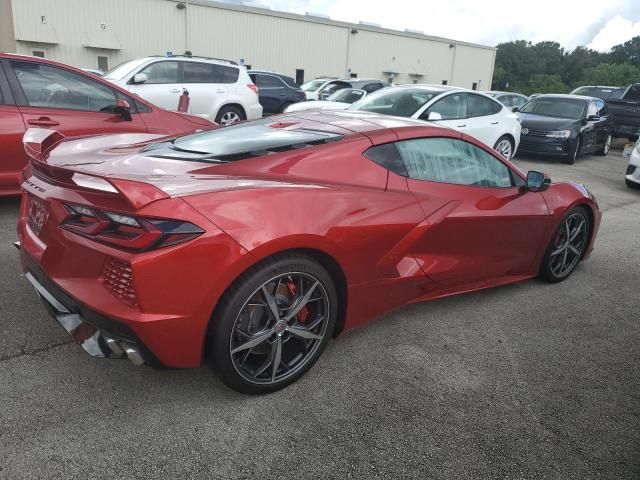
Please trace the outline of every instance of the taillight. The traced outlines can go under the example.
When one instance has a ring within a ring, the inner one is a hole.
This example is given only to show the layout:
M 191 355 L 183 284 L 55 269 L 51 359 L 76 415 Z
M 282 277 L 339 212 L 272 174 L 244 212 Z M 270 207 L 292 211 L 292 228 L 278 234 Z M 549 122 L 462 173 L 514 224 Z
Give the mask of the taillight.
M 254 84 L 253 83 L 249 83 L 248 82 L 247 87 L 251 90 L 257 95 L 258 95 L 259 91 L 258 87 Z
M 62 228 L 103 243 L 129 250 L 144 251 L 186 242 L 204 233 L 202 229 L 188 222 L 176 220 L 168 220 L 145 218 L 113 212 L 99 210 L 95 208 L 78 205 L 65 204 L 65 208 L 69 214 L 62 224 Z

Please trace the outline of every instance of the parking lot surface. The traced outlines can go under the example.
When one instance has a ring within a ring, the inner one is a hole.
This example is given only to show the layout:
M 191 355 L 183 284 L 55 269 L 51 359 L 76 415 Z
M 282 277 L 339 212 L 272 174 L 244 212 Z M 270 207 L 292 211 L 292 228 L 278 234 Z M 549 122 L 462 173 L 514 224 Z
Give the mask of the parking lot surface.
M 541 158 L 515 159 L 520 168 L 547 171 L 554 180 L 577 180 L 594 191 L 604 214 L 594 253 L 566 282 L 550 286 L 537 280 L 402 308 L 331 342 L 315 367 L 292 387 L 268 396 L 247 397 L 228 390 L 208 369 L 156 371 L 124 361 L 90 359 L 47 314 L 21 274 L 14 242 L 17 199 L 0 199 L 0 479 L 108 478 L 307 479 L 315 478 L 580 479 L 600 478 L 623 479 L 640 478 L 640 191 L 629 190 L 624 183 L 625 162 L 617 149 L 607 157 L 583 156 L 572 166 Z

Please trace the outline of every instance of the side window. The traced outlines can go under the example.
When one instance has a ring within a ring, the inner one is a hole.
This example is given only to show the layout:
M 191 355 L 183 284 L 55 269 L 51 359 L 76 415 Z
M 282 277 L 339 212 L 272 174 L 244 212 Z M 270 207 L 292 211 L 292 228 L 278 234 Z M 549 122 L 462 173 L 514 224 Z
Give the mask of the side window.
M 497 100 L 507 107 L 509 107 L 513 106 L 513 99 L 516 98 L 511 95 L 504 95 L 499 97 L 498 96 Z
M 381 89 L 383 85 L 380 83 L 369 83 L 371 84 L 367 84 L 361 88 L 365 91 L 368 93 L 374 92 L 375 91 Z
M 401 176 L 408 176 L 407 170 L 403 161 L 394 143 L 389 143 L 369 148 L 364 154 L 368 159 L 389 170 Z
M 29 106 L 100 112 L 113 112 L 116 102 L 116 96 L 113 90 L 104 85 L 83 76 L 61 68 L 35 63 L 12 61 L 11 65 L 28 102 Z
M 519 108 L 523 106 L 527 101 L 525 98 L 518 96 L 513 96 L 513 105 L 511 105 Z
M 205 63 L 195 62 L 183 62 L 183 83 L 213 83 L 213 65 Z
M 229 67 L 222 65 L 212 64 L 213 70 L 213 83 L 220 83 L 229 84 L 237 82 L 239 75 L 239 69 L 235 67 Z
M 423 114 L 425 119 L 427 118 L 429 113 L 434 112 L 438 113 L 442 116 L 442 120 L 449 120 L 467 118 L 467 95 L 463 93 L 457 93 L 449 95 L 438 101 L 433 105 Z
M 269 75 L 265 75 L 260 74 L 256 75 L 257 83 L 258 88 L 283 88 L 284 84 L 276 77 Z
M 590 101 L 588 105 L 587 112 L 586 114 L 587 118 L 593 116 L 597 116 L 598 114 L 598 109 L 596 106 L 595 102 L 591 101 Z
M 493 187 L 499 187 L 504 188 L 512 186 L 511 174 L 507 166 L 485 151 L 471 144 L 458 139 L 444 138 L 423 138 L 398 142 L 397 147 L 406 168 L 409 177 L 413 179 L 470 186 Z
M 600 100 L 596 100 L 596 106 L 598 110 L 598 116 L 602 116 L 601 117 L 609 115 L 609 112 L 607 107 L 604 101 Z
M 148 79 L 145 84 L 174 84 L 179 83 L 178 76 L 178 62 L 174 61 L 160 61 L 152 64 L 146 67 L 138 73 L 145 73 Z
M 497 102 L 479 95 L 472 94 L 468 94 L 468 101 L 467 105 L 469 117 L 477 117 L 493 115 L 499 112 L 502 107 Z

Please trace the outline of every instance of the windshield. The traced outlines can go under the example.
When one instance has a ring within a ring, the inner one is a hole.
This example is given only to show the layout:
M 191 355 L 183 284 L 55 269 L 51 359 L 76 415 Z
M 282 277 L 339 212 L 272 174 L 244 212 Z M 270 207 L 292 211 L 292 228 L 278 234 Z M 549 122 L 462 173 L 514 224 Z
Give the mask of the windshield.
M 617 90 L 623 90 L 623 89 L 612 87 L 580 87 L 571 92 L 571 94 L 576 95 L 589 96 L 606 100 L 613 96 Z
M 304 91 L 317 91 L 323 84 L 327 82 L 327 80 L 313 80 L 303 84 L 300 88 Z
M 308 145 L 325 143 L 329 141 L 338 140 L 342 136 L 334 133 L 313 129 L 291 129 L 276 127 L 270 120 L 261 120 L 198 133 L 177 138 L 172 143 L 164 142 L 147 147 L 146 151 L 152 151 L 154 155 L 158 154 L 166 155 L 166 150 L 201 155 L 208 159 L 214 160 L 218 159 L 226 161 L 271 153 L 271 152 L 303 147 Z
M 361 100 L 353 104 L 348 108 L 351 110 L 366 111 L 405 117 L 410 117 L 429 101 L 443 93 L 443 91 L 418 88 L 387 88 L 368 95 Z
M 356 89 L 351 89 L 347 88 L 334 93 L 327 98 L 328 101 L 342 102 L 345 103 L 353 103 L 359 100 L 364 96 L 366 92 L 362 90 Z
M 142 59 L 138 59 L 127 61 L 116 66 L 103 75 L 103 78 L 110 80 L 119 80 L 123 78 L 128 74 L 139 66 L 146 62 L 148 59 L 144 58 Z
M 585 100 L 575 100 L 566 98 L 548 97 L 536 97 L 521 108 L 520 112 L 540 115 L 544 116 L 574 119 L 580 119 L 584 117 L 584 113 L 587 103 Z

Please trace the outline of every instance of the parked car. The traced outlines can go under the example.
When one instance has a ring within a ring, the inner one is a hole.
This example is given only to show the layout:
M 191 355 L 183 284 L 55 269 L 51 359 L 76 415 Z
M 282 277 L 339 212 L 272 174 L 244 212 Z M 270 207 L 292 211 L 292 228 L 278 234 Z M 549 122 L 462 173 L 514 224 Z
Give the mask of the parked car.
M 276 73 L 264 71 L 251 70 L 248 72 L 252 82 L 259 88 L 259 101 L 263 108 L 263 114 L 273 114 L 282 113 L 290 105 L 306 100 L 306 95 L 295 82 L 293 78 Z
M 173 111 L 177 110 L 179 98 L 185 88 L 190 95 L 189 113 L 204 117 L 224 126 L 243 121 L 262 118 L 262 109 L 258 97 L 258 89 L 251 80 L 245 68 L 231 61 L 191 56 L 175 56 L 171 57 L 151 56 L 128 61 L 117 66 L 102 76 L 107 79 L 165 109 Z
M 344 88 L 346 89 L 341 89 L 331 95 L 325 101 L 306 102 L 302 102 L 290 105 L 286 108 L 285 112 L 290 112 L 307 110 L 312 109 L 335 110 L 343 110 L 347 108 L 355 102 L 363 98 L 368 94 L 364 90 L 352 88 Z
M 640 141 L 637 141 L 635 147 L 632 151 L 628 167 L 627 166 L 625 181 L 626 179 L 626 185 L 631 188 L 640 189 Z
M 571 92 L 571 95 L 575 95 L 586 96 L 592 97 L 599 98 L 606 101 L 610 99 L 614 99 L 619 98 L 625 93 L 626 87 L 603 86 L 582 86 L 575 89 Z
M 24 167 L 27 160 L 22 143 L 22 138 L 27 128 L 32 127 L 54 128 L 64 135 L 75 136 L 122 132 L 158 133 L 168 135 L 175 135 L 216 127 L 212 122 L 196 116 L 166 111 L 119 87 L 101 78 L 70 66 L 37 57 L 0 53 L 0 142 L 2 149 L 2 161 L 0 165 L 0 195 L 15 195 L 19 193 L 19 173 Z
M 614 137 L 628 138 L 629 140 L 636 141 L 640 135 L 640 82 L 629 86 L 619 98 L 612 96 L 606 100 L 607 105 L 613 116 L 613 133 Z
M 518 115 L 522 123 L 520 151 L 537 154 L 563 156 L 567 164 L 573 164 L 578 156 L 583 153 L 596 153 L 604 156 L 608 154 L 612 140 L 613 122 L 609 110 L 604 101 L 598 98 L 572 95 L 550 94 L 537 96 L 519 110 Z
M 308 100 L 325 100 L 331 95 L 341 89 L 352 88 L 363 89 L 367 94 L 388 86 L 385 82 L 375 79 L 342 78 L 340 79 L 328 77 L 322 77 L 306 83 L 300 87 L 305 93 Z
M 52 130 L 28 131 L 24 143 L 34 157 L 27 171 L 18 224 L 20 259 L 26 277 L 56 319 L 89 354 L 99 357 L 129 358 L 132 362 L 182 368 L 199 366 L 205 358 L 227 385 L 244 393 L 263 393 L 283 388 L 301 377 L 320 356 L 330 338 L 399 306 L 536 277 L 555 283 L 566 279 L 592 250 L 602 216 L 596 202 L 583 184 L 553 183 L 541 172 L 524 173 L 484 144 L 463 133 L 413 120 L 351 111 L 312 111 L 274 117 L 174 139 L 151 139 L 139 144 L 139 136 L 119 135 L 61 141 Z
M 509 108 L 520 108 L 530 99 L 526 96 L 518 93 L 511 92 L 493 91 L 486 91 L 482 92 L 494 98 L 504 105 Z
M 350 106 L 348 110 L 368 111 L 429 121 L 458 130 L 473 136 L 502 154 L 505 158 L 510 159 L 517 149 L 520 139 L 520 125 L 517 115 L 500 103 L 489 96 L 482 93 L 451 86 L 433 85 L 418 85 L 414 84 L 386 88 L 371 94 Z

